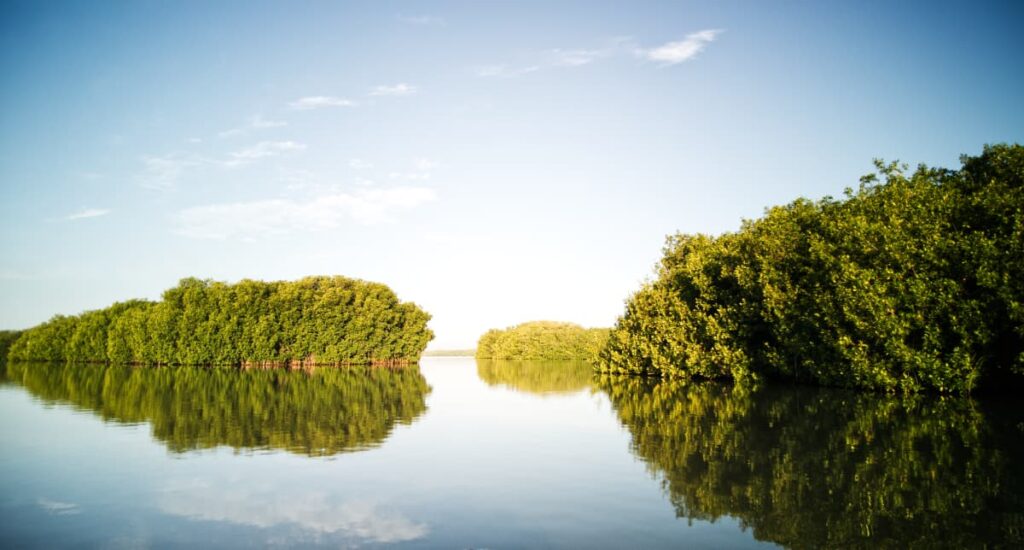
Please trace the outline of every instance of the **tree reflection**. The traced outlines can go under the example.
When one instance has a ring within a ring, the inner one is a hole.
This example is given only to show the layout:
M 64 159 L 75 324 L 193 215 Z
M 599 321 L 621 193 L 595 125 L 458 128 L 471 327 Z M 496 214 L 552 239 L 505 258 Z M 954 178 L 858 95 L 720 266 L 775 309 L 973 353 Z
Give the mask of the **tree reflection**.
M 851 547 L 968 547 L 1021 546 L 1024 542 L 1024 471 L 1020 470 L 1024 424 L 1019 410 L 997 408 L 967 399 L 918 396 L 908 398 L 804 387 L 765 387 L 758 389 L 720 385 L 603 377 L 597 383 L 608 393 L 622 423 L 631 431 L 633 452 L 659 477 L 679 517 L 712 521 L 725 515 L 737 518 L 758 538 L 794 548 Z
M 541 394 L 556 393 L 572 393 L 592 387 L 593 368 L 590 364 L 580 361 L 504 360 L 477 359 L 477 371 L 479 378 L 489 385 L 495 386 L 502 385 L 518 391 Z
M 431 390 L 417 367 L 387 368 L 374 367 L 320 368 L 310 371 L 266 370 L 190 367 L 160 368 L 54 363 L 9 363 L 7 375 L 44 402 L 68 403 L 96 414 L 106 420 L 126 423 L 149 422 L 154 436 L 175 453 L 224 445 L 240 450 L 271 448 L 312 456 L 325 456 L 381 445 L 396 423 L 409 424 L 426 410 L 425 397 Z

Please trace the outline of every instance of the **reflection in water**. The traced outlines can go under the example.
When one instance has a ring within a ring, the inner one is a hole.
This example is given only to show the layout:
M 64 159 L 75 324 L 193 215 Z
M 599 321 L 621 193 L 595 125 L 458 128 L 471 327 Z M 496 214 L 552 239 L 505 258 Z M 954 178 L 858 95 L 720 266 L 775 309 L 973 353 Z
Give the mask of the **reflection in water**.
M 315 534 L 335 534 L 359 542 L 392 543 L 421 539 L 430 532 L 426 524 L 411 520 L 399 512 L 387 509 L 369 501 L 343 499 L 325 490 L 306 490 L 302 488 L 274 487 L 270 488 L 233 483 L 210 484 L 204 480 L 185 485 L 168 487 L 159 499 L 158 507 L 167 514 L 208 521 L 226 522 L 263 528 L 292 525 Z
M 680 518 L 713 520 L 726 515 L 735 517 L 759 539 L 797 548 L 848 547 L 963 547 L 1024 545 L 1024 480 L 1021 413 L 1017 410 L 981 410 L 978 403 L 968 399 L 946 399 L 927 396 L 899 397 L 800 387 L 768 387 L 752 390 L 715 384 L 689 384 L 603 377 L 597 383 L 608 392 L 620 420 L 632 434 L 632 451 L 662 477 L 665 489 Z
M 552 393 L 572 393 L 592 387 L 593 367 L 588 363 L 577 361 L 495 360 L 477 359 L 477 372 L 480 379 L 492 386 L 501 385 L 524 392 L 543 394 Z
M 48 363 L 10 363 L 7 375 L 44 402 L 66 402 L 119 423 L 150 422 L 154 436 L 176 453 L 225 445 L 238 449 L 275 448 L 312 456 L 324 456 L 376 446 L 385 440 L 396 423 L 409 424 L 426 410 L 425 397 L 430 389 L 418 368 L 321 368 L 308 372 L 300 371 L 189 367 L 160 368 Z

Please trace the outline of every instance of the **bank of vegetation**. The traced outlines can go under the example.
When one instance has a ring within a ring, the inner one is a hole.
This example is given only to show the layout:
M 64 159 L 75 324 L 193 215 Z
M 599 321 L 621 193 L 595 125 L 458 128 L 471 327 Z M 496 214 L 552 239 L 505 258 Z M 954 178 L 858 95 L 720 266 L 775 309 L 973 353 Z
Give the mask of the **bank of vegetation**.
M 73 316 L 57 316 L 45 323 L 26 330 L 13 342 L 8 354 L 11 360 L 156 365 L 215 365 L 262 366 L 364 364 L 401 364 L 417 361 L 433 334 L 426 326 L 430 316 L 413 303 L 400 302 L 392 290 L 382 284 L 336 276 L 306 278 L 292 282 L 269 282 L 246 280 L 233 284 L 188 278 L 163 293 L 161 301 L 133 300 Z
M 396 425 L 408 425 L 425 412 L 430 387 L 418 368 L 375 368 L 364 366 L 296 370 L 182 366 L 175 368 L 151 368 L 116 365 L 51 362 L 41 364 L 12 361 L 8 366 L 8 377 L 45 403 L 70 404 L 79 409 L 90 411 L 107 421 L 135 424 L 149 422 L 153 436 L 174 453 L 225 446 L 244 452 L 272 448 L 308 456 L 325 456 L 371 448 L 383 443 Z
M 548 321 L 534 321 L 520 324 L 503 330 L 491 329 L 480 337 L 476 351 L 477 359 L 545 360 L 567 360 L 596 361 L 597 355 L 604 345 L 608 334 L 608 329 L 594 328 L 587 328 L 571 323 Z
M 1024 146 L 988 146 L 980 156 L 963 158 L 959 171 L 921 166 L 912 173 L 896 164 L 877 163 L 878 171 L 841 199 L 804 200 L 767 210 L 763 218 L 744 222 L 739 231 L 716 236 L 679 234 L 669 238 L 655 279 L 631 296 L 600 357 L 600 371 L 677 378 L 748 378 L 770 377 L 817 384 L 890 391 L 969 392 L 980 384 L 1001 385 L 1024 376 Z

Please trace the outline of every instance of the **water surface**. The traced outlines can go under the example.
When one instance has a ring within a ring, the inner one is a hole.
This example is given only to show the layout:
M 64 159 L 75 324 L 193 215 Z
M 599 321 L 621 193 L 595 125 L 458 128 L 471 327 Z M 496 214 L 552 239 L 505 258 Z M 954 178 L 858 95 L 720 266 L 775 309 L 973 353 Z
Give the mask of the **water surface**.
M 1024 540 L 1022 449 L 1024 419 L 1016 407 L 965 399 L 900 398 L 799 387 L 768 387 L 751 392 L 713 384 L 660 383 L 592 377 L 584 364 L 475 362 L 472 358 L 426 358 L 419 369 L 319 369 L 309 372 L 109 367 L 93 365 L 10 365 L 0 396 L 0 547 L 366 546 L 468 548 L 849 547 L 1019 546 Z

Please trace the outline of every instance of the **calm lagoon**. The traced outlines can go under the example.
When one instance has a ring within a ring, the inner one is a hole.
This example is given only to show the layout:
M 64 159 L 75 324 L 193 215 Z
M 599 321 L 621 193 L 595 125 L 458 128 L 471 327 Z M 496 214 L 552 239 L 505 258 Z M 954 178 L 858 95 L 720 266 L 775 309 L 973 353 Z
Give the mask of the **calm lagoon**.
M 133 547 L 369 546 L 447 548 L 557 548 L 1019 546 L 1024 540 L 1024 414 L 1010 403 L 929 397 L 901 398 L 834 390 L 770 386 L 749 392 L 715 384 L 687 385 L 593 378 L 585 365 L 481 362 L 464 358 L 425 358 L 418 369 L 327 369 L 305 372 L 10 364 L 0 397 L 0 547 Z

